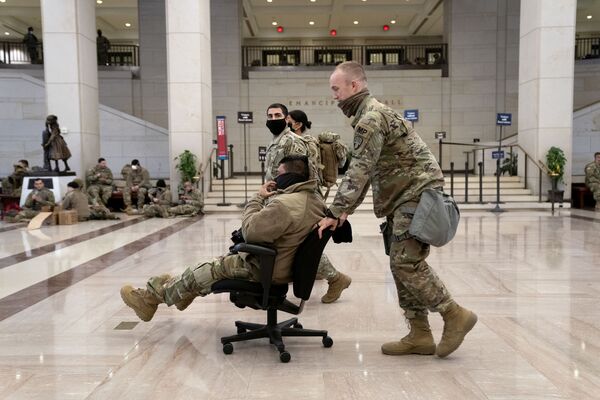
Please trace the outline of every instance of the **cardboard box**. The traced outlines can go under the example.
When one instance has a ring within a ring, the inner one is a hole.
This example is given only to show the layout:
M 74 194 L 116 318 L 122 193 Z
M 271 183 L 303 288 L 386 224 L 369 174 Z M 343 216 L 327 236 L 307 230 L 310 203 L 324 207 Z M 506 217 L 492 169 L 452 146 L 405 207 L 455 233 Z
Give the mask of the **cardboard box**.
M 78 218 L 77 211 L 75 210 L 67 210 L 65 211 L 59 211 L 58 216 L 58 221 L 59 225 L 70 225 L 75 224 L 78 222 Z

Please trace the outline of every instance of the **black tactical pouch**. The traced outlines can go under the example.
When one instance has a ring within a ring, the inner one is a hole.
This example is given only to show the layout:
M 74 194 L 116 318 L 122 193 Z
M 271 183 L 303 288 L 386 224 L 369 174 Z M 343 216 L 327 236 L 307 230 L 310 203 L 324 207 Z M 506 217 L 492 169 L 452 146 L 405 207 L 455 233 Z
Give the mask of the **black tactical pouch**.
M 389 256 L 390 253 L 391 239 L 393 233 L 393 229 L 391 225 L 387 221 L 380 224 L 380 231 L 383 236 L 385 254 Z

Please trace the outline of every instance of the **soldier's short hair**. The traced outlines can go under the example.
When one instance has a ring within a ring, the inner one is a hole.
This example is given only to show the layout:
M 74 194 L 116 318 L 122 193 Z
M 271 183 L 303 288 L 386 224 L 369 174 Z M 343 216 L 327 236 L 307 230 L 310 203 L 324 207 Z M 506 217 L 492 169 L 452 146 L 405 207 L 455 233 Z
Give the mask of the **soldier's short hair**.
M 276 108 L 280 108 L 282 111 L 284 115 L 284 117 L 287 117 L 288 115 L 288 110 L 286 106 L 280 103 L 274 103 L 270 105 L 269 105 L 267 109 L 267 113 L 269 109 Z
M 600 155 L 600 152 L 595 152 L 594 155 L 594 157 L 596 157 Z
M 161 179 L 158 179 L 156 183 L 156 187 L 166 188 L 166 184 L 165 180 Z
M 72 188 L 75 189 L 79 189 L 79 187 L 80 187 L 78 183 L 74 181 L 72 181 L 68 183 L 67 186 Z
M 23 159 L 22 159 L 18 161 L 20 162 L 19 163 L 23 164 L 25 167 L 29 167 L 29 164 L 27 160 Z
M 137 159 L 133 159 L 131 162 L 131 164 L 132 166 L 137 165 L 139 165 L 139 160 Z
M 336 67 L 336 71 L 338 70 L 342 72 L 348 76 L 351 81 L 356 81 L 367 82 L 367 79 L 365 71 L 362 65 L 354 61 L 347 61 L 340 64 Z
M 98 164 L 104 161 L 106 161 L 105 158 L 101 157 L 98 159 Z
M 305 181 L 309 179 L 308 157 L 304 155 L 290 155 L 282 159 L 279 164 L 284 164 L 286 173 L 294 173 L 303 176 Z

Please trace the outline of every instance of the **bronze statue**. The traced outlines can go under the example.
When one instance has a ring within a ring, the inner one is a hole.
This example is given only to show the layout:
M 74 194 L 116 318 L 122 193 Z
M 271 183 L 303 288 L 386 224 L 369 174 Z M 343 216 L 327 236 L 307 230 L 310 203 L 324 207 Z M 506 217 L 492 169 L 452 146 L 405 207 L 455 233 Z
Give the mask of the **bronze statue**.
M 67 160 L 71 157 L 71 153 L 64 139 L 61 134 L 56 115 L 48 115 L 46 121 L 46 129 L 43 134 L 44 160 L 45 168 L 50 170 L 50 160 L 54 160 L 55 164 L 54 172 L 59 172 L 58 159 L 62 160 L 65 166 L 65 172 L 70 170 Z

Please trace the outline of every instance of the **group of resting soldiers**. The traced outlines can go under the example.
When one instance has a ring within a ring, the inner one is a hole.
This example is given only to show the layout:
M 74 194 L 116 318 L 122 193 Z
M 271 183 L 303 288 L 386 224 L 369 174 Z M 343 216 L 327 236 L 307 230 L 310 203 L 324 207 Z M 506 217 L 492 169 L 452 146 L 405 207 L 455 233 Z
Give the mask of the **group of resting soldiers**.
M 139 160 L 135 159 L 121 170 L 126 181 L 123 193 L 125 207 L 124 211 L 130 214 L 142 214 L 148 217 L 192 216 L 202 212 L 203 208 L 203 201 L 201 193 L 189 182 L 184 182 L 183 191 L 177 204 L 171 204 L 171 192 L 167 188 L 164 180 L 159 179 L 153 188 L 150 183 L 148 171 L 140 165 Z M 67 192 L 62 200 L 61 205 L 63 210 L 76 210 L 79 221 L 98 219 L 118 219 L 107 206 L 113 192 L 113 175 L 104 158 L 99 158 L 97 165 L 87 171 L 86 176 L 87 185 L 80 179 L 76 179 L 67 184 Z M 51 190 L 46 188 L 42 179 L 35 179 L 34 184 L 34 190 L 28 195 L 23 208 L 19 213 L 8 219 L 17 222 L 30 220 L 44 210 L 50 211 L 56 204 L 55 197 Z M 27 170 L 27 165 L 21 160 L 18 164 L 19 170 L 14 173 L 3 181 L 3 188 L 9 188 L 10 193 L 15 196 L 20 196 L 23 175 Z M 137 194 L 137 211 L 132 208 L 132 193 Z M 20 173 L 20 180 L 14 177 L 16 172 Z M 150 199 L 150 204 L 145 204 L 146 197 Z

